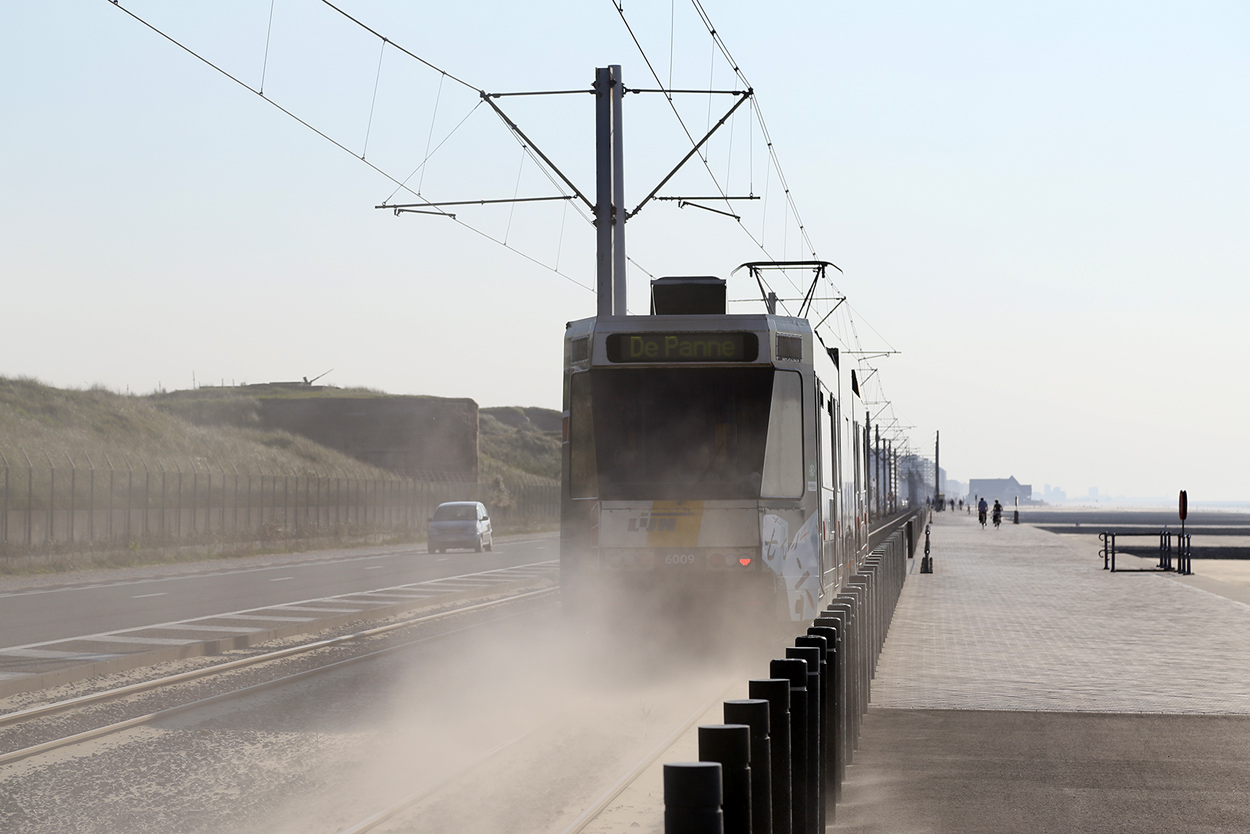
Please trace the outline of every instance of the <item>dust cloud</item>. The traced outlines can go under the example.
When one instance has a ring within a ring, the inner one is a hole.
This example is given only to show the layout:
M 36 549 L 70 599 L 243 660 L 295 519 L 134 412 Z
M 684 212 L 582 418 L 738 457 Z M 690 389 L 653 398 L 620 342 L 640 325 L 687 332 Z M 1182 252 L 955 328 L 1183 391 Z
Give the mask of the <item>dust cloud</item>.
M 368 727 L 355 751 L 333 763 L 334 777 L 313 795 L 294 798 L 258 830 L 287 834 L 342 831 L 400 798 L 460 772 L 488 752 L 501 747 L 487 763 L 473 768 L 376 830 L 402 832 L 558 832 L 701 705 L 723 693 L 727 685 L 762 675 L 771 649 L 777 657 L 787 635 L 773 625 L 743 625 L 732 606 L 668 608 L 644 600 L 583 599 L 576 616 L 561 614 L 558 605 L 507 619 L 448 638 L 419 652 L 392 657 L 393 673 L 373 685 L 365 715 L 353 716 L 352 724 Z

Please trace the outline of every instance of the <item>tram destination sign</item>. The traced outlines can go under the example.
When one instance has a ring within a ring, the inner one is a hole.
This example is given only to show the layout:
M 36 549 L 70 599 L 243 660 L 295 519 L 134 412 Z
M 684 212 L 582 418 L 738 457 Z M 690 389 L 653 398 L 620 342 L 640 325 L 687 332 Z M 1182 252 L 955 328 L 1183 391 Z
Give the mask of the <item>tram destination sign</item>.
M 756 334 L 749 332 L 705 332 L 610 333 L 606 339 L 607 359 L 614 363 L 740 362 L 754 362 L 759 356 L 759 342 Z

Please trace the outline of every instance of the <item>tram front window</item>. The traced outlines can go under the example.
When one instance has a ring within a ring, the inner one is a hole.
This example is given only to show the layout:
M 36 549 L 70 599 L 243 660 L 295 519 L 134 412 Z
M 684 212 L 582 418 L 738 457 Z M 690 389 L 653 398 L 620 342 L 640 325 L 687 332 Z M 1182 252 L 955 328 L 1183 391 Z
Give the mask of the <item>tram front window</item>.
M 760 496 L 774 377 L 772 368 L 668 368 L 597 369 L 590 372 L 594 443 L 597 462 L 599 498 L 609 500 L 669 499 L 754 499 Z

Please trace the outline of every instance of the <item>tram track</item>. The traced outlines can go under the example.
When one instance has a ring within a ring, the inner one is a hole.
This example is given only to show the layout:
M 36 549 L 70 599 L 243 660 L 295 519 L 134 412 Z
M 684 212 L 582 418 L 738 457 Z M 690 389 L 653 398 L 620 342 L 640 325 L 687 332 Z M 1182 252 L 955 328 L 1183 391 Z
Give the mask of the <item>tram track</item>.
M 72 713 L 138 696 L 151 695 L 186 684 L 205 683 L 231 674 L 298 657 L 306 657 L 452 618 L 495 610 L 524 600 L 554 600 L 557 588 L 526 591 L 499 599 L 463 606 L 273 651 L 189 671 L 122 686 L 0 715 L 0 728 L 20 728 L 43 719 L 68 717 Z M 120 732 L 124 730 L 300 681 L 385 655 L 402 651 L 484 627 L 533 610 L 526 608 L 519 612 L 474 622 L 465 626 L 407 640 L 252 684 L 150 711 L 77 732 L 65 734 L 33 744 L 28 744 L 0 753 L 0 766 Z

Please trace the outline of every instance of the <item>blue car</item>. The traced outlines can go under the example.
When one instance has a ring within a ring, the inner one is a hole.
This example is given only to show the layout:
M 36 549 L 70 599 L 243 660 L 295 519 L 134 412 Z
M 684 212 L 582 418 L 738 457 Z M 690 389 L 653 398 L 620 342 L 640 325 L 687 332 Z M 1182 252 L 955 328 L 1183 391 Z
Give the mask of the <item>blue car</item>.
M 466 501 L 444 503 L 438 506 L 430 522 L 428 534 L 428 553 L 437 553 L 454 548 L 471 548 L 477 552 L 491 551 L 493 545 L 491 522 L 485 507 L 481 502 Z

